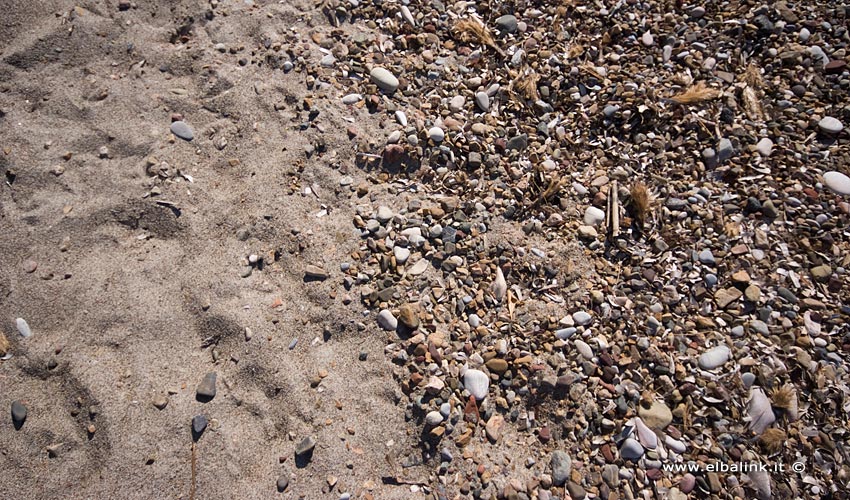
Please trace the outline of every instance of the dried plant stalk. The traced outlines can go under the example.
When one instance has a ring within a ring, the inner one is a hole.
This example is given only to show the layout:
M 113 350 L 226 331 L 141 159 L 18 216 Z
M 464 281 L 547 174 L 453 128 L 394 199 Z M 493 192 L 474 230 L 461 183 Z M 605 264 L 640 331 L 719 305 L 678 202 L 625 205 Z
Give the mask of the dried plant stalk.
M 717 98 L 721 95 L 721 91 L 706 86 L 704 82 L 700 81 L 693 85 L 683 92 L 672 97 L 671 99 L 678 104 L 693 104 L 702 102 Z
M 568 52 L 568 57 L 571 59 L 575 58 L 583 54 L 585 49 L 582 45 L 578 44 L 574 44 L 569 47 Z
M 761 70 L 755 63 L 751 62 L 750 63 L 745 71 L 743 78 L 746 84 L 750 87 L 757 90 L 764 86 L 764 82 L 761 75 Z
M 497 51 L 500 55 L 504 56 L 506 54 L 497 45 L 493 36 L 487 27 L 472 19 L 461 19 L 453 27 L 453 31 L 458 39 L 465 43 L 477 43 L 488 46 Z
M 750 119 L 755 121 L 764 119 L 764 113 L 761 102 L 756 92 L 752 87 L 748 86 L 742 90 L 742 97 L 747 115 Z
M 630 191 L 631 205 L 632 210 L 635 220 L 641 228 L 644 226 L 650 206 L 650 199 L 648 191 L 645 185 L 637 181 L 632 187 Z

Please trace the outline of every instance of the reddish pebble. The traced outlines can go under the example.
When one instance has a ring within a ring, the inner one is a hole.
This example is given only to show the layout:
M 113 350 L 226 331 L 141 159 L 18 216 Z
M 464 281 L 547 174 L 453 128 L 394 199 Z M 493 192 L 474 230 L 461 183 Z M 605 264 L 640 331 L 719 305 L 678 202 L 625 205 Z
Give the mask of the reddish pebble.
M 171 120 L 172 122 L 181 121 L 185 118 L 184 117 L 181 113 L 172 113 L 171 118 Z

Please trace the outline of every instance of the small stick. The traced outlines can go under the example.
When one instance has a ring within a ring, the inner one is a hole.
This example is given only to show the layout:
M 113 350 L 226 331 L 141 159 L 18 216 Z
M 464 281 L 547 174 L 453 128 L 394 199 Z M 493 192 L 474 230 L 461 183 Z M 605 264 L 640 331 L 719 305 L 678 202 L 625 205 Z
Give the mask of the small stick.
M 191 482 L 189 500 L 195 500 L 196 480 L 196 446 L 193 440 L 191 451 Z
M 609 230 L 612 238 L 617 238 L 619 235 L 619 211 L 618 188 L 617 180 L 613 180 L 609 188 L 607 208 L 609 212 L 606 214 L 609 226 Z

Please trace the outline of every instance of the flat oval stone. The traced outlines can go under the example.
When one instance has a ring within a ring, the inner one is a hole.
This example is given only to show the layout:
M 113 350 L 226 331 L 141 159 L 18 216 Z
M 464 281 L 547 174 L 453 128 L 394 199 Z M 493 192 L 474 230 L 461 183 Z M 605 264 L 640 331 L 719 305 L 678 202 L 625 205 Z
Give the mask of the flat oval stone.
M 481 110 L 485 112 L 489 111 L 490 105 L 490 98 L 486 92 L 477 92 L 475 95 L 475 103 Z
M 572 318 L 575 323 L 580 326 L 585 326 L 592 322 L 592 316 L 588 313 L 584 311 L 579 311 L 572 314 Z
M 490 381 L 488 375 L 479 370 L 474 369 L 470 369 L 465 372 L 463 379 L 464 386 L 469 393 L 477 400 L 482 400 L 487 396 Z
M 840 133 L 843 129 L 843 124 L 839 120 L 835 118 L 830 116 L 826 116 L 819 121 L 818 125 L 821 131 L 826 134 L 831 135 L 836 135 Z
M 721 345 L 709 350 L 698 357 L 698 363 L 699 367 L 705 370 L 712 370 L 726 363 L 731 355 L 731 351 L 726 345 Z
M 381 89 L 389 93 L 393 93 L 398 89 L 399 81 L 391 72 L 384 68 L 380 67 L 374 67 L 370 73 L 371 80 Z
M 398 321 L 389 310 L 385 309 L 378 314 L 377 318 L 377 322 L 379 326 L 385 330 L 390 331 L 395 331 L 398 325 Z
M 178 137 L 187 141 L 192 141 L 194 137 L 194 133 L 191 127 L 183 121 L 176 121 L 171 124 L 170 130 L 173 134 Z
M 16 327 L 21 336 L 25 338 L 32 336 L 32 332 L 27 322 L 22 318 L 16 318 Z
M 435 126 L 430 129 L 428 133 L 430 139 L 436 142 L 442 142 L 445 137 L 444 131 L 440 128 Z
M 342 99 L 343 104 L 350 105 L 354 104 L 358 102 L 363 99 L 362 95 L 358 94 L 349 94 L 345 96 Z
M 823 174 L 824 183 L 827 187 L 838 194 L 850 196 L 850 177 L 842 173 L 835 171 L 830 171 Z

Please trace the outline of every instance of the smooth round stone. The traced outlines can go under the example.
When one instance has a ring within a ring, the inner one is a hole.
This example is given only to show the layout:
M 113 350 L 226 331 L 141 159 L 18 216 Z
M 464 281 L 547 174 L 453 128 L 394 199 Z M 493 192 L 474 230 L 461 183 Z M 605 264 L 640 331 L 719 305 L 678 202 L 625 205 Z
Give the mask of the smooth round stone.
M 342 103 L 348 105 L 352 105 L 358 102 L 363 99 L 362 95 L 358 94 L 348 94 L 342 98 Z
M 374 83 L 381 89 L 389 93 L 395 92 L 398 89 L 399 81 L 391 72 L 384 68 L 380 67 L 374 67 L 370 73 L 370 77 L 373 83 Z
M 444 418 L 448 418 L 450 416 L 451 412 L 451 404 L 447 402 L 442 404 L 441 403 L 440 409 L 439 411 Z
M 592 360 L 593 356 L 593 352 L 591 347 L 585 342 L 577 338 L 574 342 L 577 350 L 581 356 L 588 360 Z
M 836 135 L 840 133 L 843 129 L 843 124 L 839 120 L 835 118 L 830 116 L 826 116 L 819 121 L 818 125 L 820 129 L 824 134 L 831 135 Z
M 377 322 L 379 326 L 385 330 L 390 331 L 395 331 L 398 325 L 398 321 L 390 311 L 386 309 L 380 311 L 377 317 Z
M 716 275 L 712 274 L 707 274 L 704 279 L 704 281 L 707 287 L 712 288 L 717 285 L 718 281 L 718 279 Z
M 336 62 L 336 58 L 331 54 L 326 54 L 320 61 L 321 66 L 326 67 L 332 67 L 335 62 Z
M 711 349 L 699 356 L 698 361 L 699 367 L 705 370 L 711 370 L 721 366 L 728 361 L 731 355 L 731 351 L 725 344 Z
M 500 17 L 495 20 L 496 27 L 501 31 L 508 33 L 513 33 L 517 31 L 518 27 L 518 21 L 516 17 L 512 15 L 505 15 Z
M 607 117 L 609 118 L 615 115 L 619 109 L 619 107 L 615 105 L 607 105 L 603 110 L 603 114 Z
M 442 423 L 444 418 L 442 414 L 438 411 L 431 411 L 426 415 L 425 420 L 426 424 L 431 427 L 434 427 Z
M 481 320 L 479 316 L 478 315 L 474 313 L 469 315 L 468 319 L 468 323 L 472 328 L 476 328 L 481 325 Z
M 404 247 L 398 246 L 393 247 L 393 253 L 398 264 L 404 264 L 409 258 L 411 254 L 410 250 Z
M 387 141 L 388 144 L 395 144 L 399 142 L 401 138 L 401 131 L 399 130 L 395 130 L 388 136 Z
M 635 461 L 639 460 L 643 455 L 645 450 L 641 444 L 636 440 L 632 438 L 628 438 L 622 443 L 620 450 L 620 454 L 623 459 Z
M 464 107 L 466 102 L 464 96 L 459 95 L 452 98 L 449 104 L 450 110 L 457 112 L 462 111 Z
M 715 265 L 716 261 L 710 249 L 704 249 L 699 253 L 698 258 L 701 263 L 707 265 Z
M 586 209 L 584 216 L 584 220 L 585 224 L 593 226 L 601 224 L 605 218 L 605 213 L 601 209 L 591 206 Z
M 799 34 L 799 38 L 801 42 L 807 42 L 811 35 L 810 31 L 806 28 L 805 27 L 800 30 Z
M 464 374 L 463 378 L 464 386 L 469 393 L 477 400 L 483 400 L 487 395 L 490 383 L 488 375 L 481 371 L 476 369 L 468 369 Z
M 755 382 L 756 380 L 756 375 L 750 372 L 747 372 L 743 374 L 742 373 L 741 378 L 742 382 L 745 388 L 749 389 Z
M 756 144 L 756 149 L 759 154 L 764 157 L 769 157 L 772 152 L 774 144 L 772 140 L 768 138 L 763 138 Z
M 194 133 L 191 127 L 183 121 L 176 121 L 171 124 L 170 130 L 173 134 L 178 137 L 184 140 L 189 141 L 193 140 L 194 136 Z
M 654 40 L 653 35 L 649 32 L 647 31 L 642 35 L 641 40 L 644 45 L 648 47 L 653 45 L 654 44 Z
M 561 486 L 569 479 L 572 468 L 572 460 L 568 453 L 558 450 L 552 453 L 550 461 L 550 465 L 552 469 L 552 481 L 557 486 Z
M 575 323 L 580 326 L 585 326 L 592 322 L 592 316 L 588 313 L 584 311 L 579 311 L 572 314 L 572 318 Z
M 835 171 L 830 171 L 823 174 L 824 183 L 828 188 L 838 194 L 850 196 L 850 177 L 842 173 Z
M 445 137 L 444 131 L 440 128 L 435 126 L 428 130 L 428 134 L 429 138 L 433 141 L 437 143 L 442 142 Z
M 489 111 L 490 107 L 490 99 L 487 93 L 483 92 L 477 92 L 475 95 L 475 103 L 481 110 L 485 112 Z

